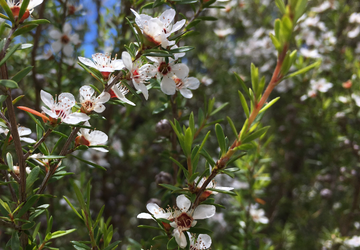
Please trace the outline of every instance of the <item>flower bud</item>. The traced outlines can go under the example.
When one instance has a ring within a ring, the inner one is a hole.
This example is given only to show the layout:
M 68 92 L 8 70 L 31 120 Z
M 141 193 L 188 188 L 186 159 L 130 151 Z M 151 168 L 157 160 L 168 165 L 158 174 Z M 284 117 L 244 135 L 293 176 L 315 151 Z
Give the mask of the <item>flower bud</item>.
M 167 137 L 169 136 L 172 129 L 170 124 L 168 120 L 164 119 L 162 120 L 160 120 L 156 125 L 156 129 L 155 127 L 156 133 L 157 133 L 162 136 Z
M 155 176 L 155 181 L 157 185 L 162 184 L 171 184 L 173 182 L 173 178 L 172 178 L 171 174 L 167 173 L 168 172 L 161 171 L 160 173 Z
M 348 89 L 350 89 L 352 86 L 352 82 L 353 81 L 349 80 L 343 83 L 342 84 L 343 88 Z

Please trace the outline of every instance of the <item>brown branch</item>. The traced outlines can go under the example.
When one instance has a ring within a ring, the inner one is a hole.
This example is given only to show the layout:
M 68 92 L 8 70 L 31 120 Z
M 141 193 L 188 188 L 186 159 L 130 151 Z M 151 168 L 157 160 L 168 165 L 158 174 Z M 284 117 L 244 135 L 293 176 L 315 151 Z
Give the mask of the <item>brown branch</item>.
M 40 146 L 51 133 L 52 131 L 52 129 L 48 129 L 47 131 L 40 139 L 33 147 L 33 148 L 26 153 L 23 157 L 25 161 L 30 155 L 31 154 Z

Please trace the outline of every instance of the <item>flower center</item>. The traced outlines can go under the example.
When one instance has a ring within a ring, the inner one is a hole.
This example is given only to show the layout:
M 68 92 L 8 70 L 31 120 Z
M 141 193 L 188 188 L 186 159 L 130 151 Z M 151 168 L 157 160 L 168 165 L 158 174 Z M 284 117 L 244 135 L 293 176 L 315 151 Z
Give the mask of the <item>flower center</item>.
M 95 107 L 94 102 L 90 100 L 88 100 L 84 102 L 83 101 L 82 105 L 87 112 L 88 110 L 88 112 L 93 110 Z
M 65 44 L 69 43 L 70 39 L 67 35 L 63 35 L 61 38 L 61 42 L 64 44 Z
M 183 212 L 181 215 L 176 218 L 175 217 L 175 222 L 176 222 L 179 228 L 190 228 L 193 221 L 193 218 L 188 215 L 187 213 Z
M 90 146 L 90 142 L 83 136 L 80 136 L 76 137 L 75 141 L 75 145 L 78 146 L 82 145 L 89 146 Z
M 160 73 L 164 75 L 168 74 L 171 70 L 171 68 L 166 62 L 162 62 L 159 67 L 158 69 Z
M 69 15 L 73 15 L 74 14 L 76 10 L 75 6 L 71 5 L 69 6 L 68 7 L 68 11 Z
M 175 76 L 174 75 L 173 79 L 176 84 L 176 88 L 179 89 L 181 89 L 182 88 L 184 84 L 182 80 L 179 78 Z

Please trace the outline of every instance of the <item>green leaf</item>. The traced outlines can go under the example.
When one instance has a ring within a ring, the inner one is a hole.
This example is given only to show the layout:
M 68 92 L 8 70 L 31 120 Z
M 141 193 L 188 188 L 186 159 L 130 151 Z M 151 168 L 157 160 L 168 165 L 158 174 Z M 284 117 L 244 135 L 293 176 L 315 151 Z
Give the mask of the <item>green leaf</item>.
M 20 245 L 20 241 L 19 236 L 17 232 L 18 231 L 14 231 L 12 234 L 11 241 L 10 239 L 11 243 L 11 249 L 19 249 L 19 250 L 23 248 Z
M 237 196 L 237 195 L 236 193 L 231 191 L 221 190 L 214 188 L 208 188 L 208 190 L 213 191 L 220 193 L 228 194 L 233 196 Z
M 16 30 L 12 36 L 12 38 L 13 38 L 20 35 L 27 33 L 38 26 L 38 24 L 28 24 L 30 25 L 25 25 L 20 28 Z
M 278 98 L 275 98 L 265 105 L 259 112 L 259 114 L 265 111 L 278 101 L 280 98 L 281 97 L 276 97 Z
M 176 48 L 169 51 L 173 54 L 178 53 L 182 53 L 190 51 L 194 49 L 194 47 L 190 46 L 184 46 L 182 47 Z
M 227 116 L 227 119 L 230 126 L 236 138 L 238 137 L 238 133 L 235 126 L 233 122 L 229 116 Z
M 242 141 L 243 144 L 245 144 L 254 140 L 260 137 L 267 132 L 267 131 L 270 127 L 271 126 L 268 126 L 264 127 L 245 137 Z
M 87 161 L 81 158 L 74 155 L 72 155 L 72 156 L 81 161 L 94 167 L 102 170 L 107 171 L 106 168 L 103 167 L 99 165 L 89 161 Z
M 187 179 L 188 179 L 188 175 L 189 175 L 188 171 L 182 164 L 172 157 L 169 158 L 176 164 L 176 165 L 180 167 L 180 169 L 182 169 L 186 178 Z
M 71 203 L 66 196 L 63 196 L 63 197 L 68 204 L 75 213 L 80 219 L 84 219 L 82 217 L 77 211 Z
M 91 247 L 88 246 L 82 243 L 75 241 L 69 241 L 75 246 L 77 246 L 83 248 L 81 249 L 91 250 Z
M 0 211 L 4 216 L 8 217 L 9 215 L 10 213 L 11 215 L 11 210 L 7 203 L 3 201 L 0 198 Z
M 21 5 L 18 17 L 18 21 L 20 21 L 24 14 L 29 4 L 30 0 L 23 0 Z
M 7 16 L 1 13 L 0 14 L 0 18 L 2 18 L 10 21 L 10 18 Z M 2 22 L 1 26 L 2 24 L 5 28 L 5 22 Z M 1 35 L 3 32 L 0 33 Z
M 34 66 L 29 66 L 25 68 L 19 72 L 14 76 L 13 76 L 11 80 L 12 80 L 18 83 L 29 73 L 30 73 L 33 67 Z
M 4 0 L 0 0 L 0 4 L 7 14 L 12 23 L 14 23 L 15 22 L 14 17 L 11 10 L 8 5 L 6 1 Z
M 152 52 L 144 53 L 143 56 L 156 57 L 170 57 L 174 59 L 175 58 L 173 54 L 163 51 L 159 50 L 158 52 Z
M 21 218 L 32 206 L 38 199 L 39 198 L 38 195 L 35 195 L 33 196 L 28 200 L 26 202 L 23 206 L 19 211 L 17 215 L 16 214 L 16 218 Z
M 22 225 L 21 228 L 23 230 L 28 230 L 32 228 L 34 226 L 35 226 L 36 223 L 33 221 L 31 222 L 29 222 Z
M 282 13 L 280 14 L 285 14 L 286 12 L 285 4 L 284 4 L 283 0 L 275 0 L 276 5 L 280 11 Z
M 178 244 L 176 242 L 175 238 L 173 237 L 168 241 L 167 245 L 167 249 L 173 249 L 178 248 Z
M 230 103 L 227 102 L 225 103 L 224 103 L 221 105 L 216 109 L 210 113 L 210 116 L 212 116 L 220 111 Z
M 11 88 L 13 89 L 18 88 L 18 84 L 15 81 L 11 80 L 0 80 L 0 85 L 4 87 Z
M 294 20 L 295 24 L 299 18 L 304 14 L 307 4 L 308 0 L 298 0 L 297 3 L 295 10 L 295 15 Z
M 249 118 L 250 114 L 249 113 L 249 108 L 248 106 L 245 98 L 241 92 L 242 91 L 238 91 L 239 97 L 244 111 L 247 118 Z
M 225 154 L 227 150 L 226 147 L 225 136 L 221 125 L 220 124 L 216 124 L 215 126 L 215 130 L 219 146 L 221 151 L 221 155 L 223 155 Z
M 306 67 L 295 72 L 290 74 L 285 77 L 284 78 L 284 79 L 291 78 L 298 75 L 303 74 L 314 68 L 319 67 L 321 64 L 321 60 L 319 60 L 314 63 Z
M 70 230 L 62 231 L 57 231 L 53 233 L 51 233 L 51 238 L 49 239 L 52 239 L 64 236 L 71 233 L 75 231 L 77 229 L 68 229 Z
M 9 50 L 4 57 L 0 62 L 0 66 L 4 64 L 9 58 L 21 45 L 22 44 L 17 44 L 10 48 Z M 4 1 L 2 0 L 0 0 L 0 1 Z
M 111 244 L 105 248 L 103 249 L 106 250 L 111 250 L 116 248 L 121 241 L 117 240 L 119 241 L 116 241 Z
M 202 149 L 201 151 L 200 149 L 200 154 L 203 155 L 208 162 L 211 166 L 215 166 L 215 162 L 206 150 Z
M 44 24 L 50 24 L 50 21 L 45 19 L 36 19 L 38 20 L 27 21 L 29 22 L 24 22 L 23 25 L 30 25 L 37 24 L 35 25 Z
M 37 158 L 44 159 L 59 159 L 66 158 L 66 156 L 52 155 L 41 155 Z
M 80 62 L 78 62 L 79 65 L 88 72 L 92 76 L 99 81 L 99 82 L 104 83 L 103 77 L 99 71 L 95 69 L 89 67 L 89 68 L 85 65 Z
M 260 96 L 257 96 L 258 91 L 259 79 L 259 74 L 258 69 L 252 62 L 251 65 L 251 79 L 253 90 L 256 96 L 254 97 L 258 98 Z
M 193 27 L 194 27 L 201 22 L 201 20 L 195 19 L 195 20 L 188 24 L 186 27 L 187 30 Z
M 86 205 L 82 194 L 81 193 L 81 192 L 78 186 L 72 181 L 70 182 L 74 190 L 77 197 L 79 203 L 82 210 L 86 210 Z
M 31 187 L 37 179 L 38 176 L 40 172 L 40 167 L 38 166 L 36 167 L 35 168 L 31 170 L 30 174 L 27 176 L 26 181 L 26 191 L 28 192 Z
M 282 47 L 281 43 L 279 41 L 274 35 L 270 33 L 270 37 L 274 46 L 275 46 L 276 50 L 281 51 Z M 281 1 L 283 0 L 278 0 Z
M 158 185 L 173 191 L 182 190 L 181 188 L 168 184 L 160 184 Z
M 199 2 L 196 0 L 173 0 L 173 2 L 175 2 L 177 4 L 193 4 Z
M 184 143 L 185 148 L 183 148 L 184 152 L 187 157 L 189 157 L 191 153 L 191 151 L 193 140 L 193 135 L 190 127 L 188 128 L 187 128 L 185 132 Z
M 13 160 L 12 156 L 10 152 L 9 151 L 6 155 L 6 159 L 8 166 L 12 172 L 13 170 L 14 172 L 13 168 L 14 164 L 13 166 Z
M 153 241 L 160 240 L 168 239 L 168 236 L 166 235 L 160 235 L 158 236 L 154 236 L 156 237 L 152 238 Z
M 204 9 L 209 7 L 211 5 L 217 1 L 215 0 L 211 0 L 205 3 L 203 3 L 203 7 Z
M 163 229 L 158 227 L 151 226 L 145 225 L 138 225 L 138 228 L 144 228 L 158 230 L 163 231 Z
M 246 95 L 250 98 L 249 90 L 248 89 L 246 85 L 240 76 L 236 73 L 234 73 L 236 78 L 239 82 L 242 88 Z

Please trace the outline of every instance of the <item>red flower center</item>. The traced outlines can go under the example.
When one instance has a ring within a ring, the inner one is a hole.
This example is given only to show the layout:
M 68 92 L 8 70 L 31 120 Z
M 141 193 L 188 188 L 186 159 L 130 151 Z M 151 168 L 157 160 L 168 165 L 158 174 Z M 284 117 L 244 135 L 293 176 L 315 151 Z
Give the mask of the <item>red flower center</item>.
M 193 221 L 193 218 L 188 215 L 187 213 L 183 212 L 180 216 L 175 219 L 176 224 L 177 222 L 178 227 L 185 228 L 190 228 Z
M 166 62 L 162 62 L 159 67 L 158 69 L 160 73 L 164 75 L 168 74 L 171 70 L 171 67 Z
M 70 39 L 67 35 L 63 35 L 61 38 L 61 42 L 64 44 L 65 44 L 69 43 Z

